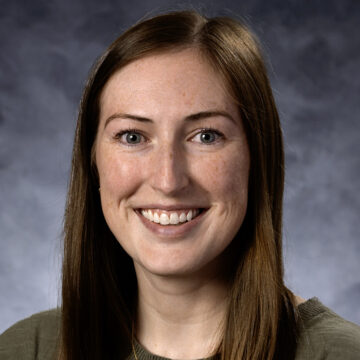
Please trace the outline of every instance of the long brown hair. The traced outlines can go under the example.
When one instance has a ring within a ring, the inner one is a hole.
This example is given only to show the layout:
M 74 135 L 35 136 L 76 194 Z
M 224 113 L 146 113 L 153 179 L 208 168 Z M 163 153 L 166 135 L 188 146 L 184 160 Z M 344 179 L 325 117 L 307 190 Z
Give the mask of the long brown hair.
M 259 359 L 293 359 L 295 354 L 297 321 L 296 308 L 292 293 L 284 286 L 282 255 L 282 204 L 284 177 L 284 161 L 282 137 L 278 115 L 258 42 L 255 37 L 241 22 L 225 17 L 207 18 L 193 11 L 181 11 L 161 15 L 140 22 L 121 35 L 96 63 L 84 92 L 80 108 L 74 144 L 71 176 L 66 207 L 64 227 L 65 231 L 62 294 L 62 322 L 60 356 L 63 360 L 96 359 L 118 359 L 126 355 L 131 339 L 131 327 L 137 295 L 137 283 L 132 261 L 118 243 L 109 229 L 102 214 L 98 190 L 98 178 L 93 150 L 99 119 L 99 97 L 105 84 L 113 73 L 132 61 L 150 54 L 188 47 L 196 47 L 223 77 L 239 107 L 241 117 L 246 130 L 251 161 L 247 215 L 231 246 L 235 247 L 237 256 L 232 274 L 232 286 L 229 296 L 229 307 L 219 351 L 222 360 Z

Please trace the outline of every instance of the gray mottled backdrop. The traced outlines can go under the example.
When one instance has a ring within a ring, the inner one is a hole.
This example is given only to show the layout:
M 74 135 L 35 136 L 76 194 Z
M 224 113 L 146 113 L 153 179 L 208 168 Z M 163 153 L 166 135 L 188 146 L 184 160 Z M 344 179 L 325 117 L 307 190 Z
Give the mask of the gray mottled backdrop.
M 326 304 L 348 319 L 360 324 L 360 232 L 359 228 L 360 192 L 360 123 L 360 1 L 336 0 L 313 1 L 245 0 L 226 0 L 221 3 L 206 1 L 192 4 L 210 14 L 237 14 L 245 17 L 262 41 L 269 58 L 269 70 L 284 129 L 286 148 L 286 188 L 284 226 L 286 274 L 287 284 L 297 293 L 306 298 L 316 295 Z M 74 127 L 80 95 L 90 67 L 95 59 L 119 33 L 145 14 L 178 7 L 174 1 L 151 0 L 147 1 L 54 1 L 0 0 L 0 327 L 0 332 L 16 321 L 35 312 L 53 307 L 59 303 L 61 228 Z

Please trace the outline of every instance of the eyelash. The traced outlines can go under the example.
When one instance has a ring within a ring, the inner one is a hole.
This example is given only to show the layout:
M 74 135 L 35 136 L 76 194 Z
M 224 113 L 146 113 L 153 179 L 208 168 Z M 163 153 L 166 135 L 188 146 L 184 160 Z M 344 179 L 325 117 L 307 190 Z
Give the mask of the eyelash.
M 220 140 L 218 139 L 223 139 L 226 137 L 221 132 L 211 127 L 206 127 L 208 128 L 203 128 L 198 131 L 192 138 L 192 139 L 196 136 L 200 134 L 210 132 L 215 134 L 217 138 L 214 142 L 210 143 L 201 143 L 204 145 L 211 145 L 215 144 Z M 129 128 L 121 131 L 117 133 L 114 137 L 115 140 L 120 140 L 122 136 L 126 134 L 131 133 L 139 135 L 144 138 L 146 137 L 140 133 L 137 129 L 133 128 Z M 124 142 L 122 143 L 126 146 L 132 147 L 137 145 L 139 144 L 131 144 Z
M 140 133 L 137 129 L 133 128 L 127 128 L 129 129 L 125 129 L 117 133 L 116 134 L 114 137 L 115 140 L 120 140 L 123 135 L 128 133 L 132 133 L 137 134 L 145 138 L 145 136 Z M 123 142 L 123 144 L 130 147 L 138 145 L 136 144 L 131 144 Z
M 210 143 L 201 143 L 204 145 L 213 145 L 218 143 L 220 139 L 221 140 L 223 140 L 225 138 L 224 134 L 219 131 L 215 129 L 210 126 L 209 127 L 200 129 L 192 138 L 200 134 L 207 133 L 209 132 L 215 134 L 217 138 L 216 138 L 214 142 Z

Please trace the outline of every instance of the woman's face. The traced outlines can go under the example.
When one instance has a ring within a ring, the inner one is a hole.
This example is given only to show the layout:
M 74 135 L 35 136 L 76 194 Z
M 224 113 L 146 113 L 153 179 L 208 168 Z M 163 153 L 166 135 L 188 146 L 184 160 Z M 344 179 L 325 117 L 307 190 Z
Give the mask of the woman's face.
M 245 133 L 236 105 L 228 94 L 222 79 L 194 48 L 181 51 L 152 55 L 130 63 L 112 76 L 104 87 L 100 101 L 100 119 L 96 141 L 96 162 L 100 180 L 102 209 L 108 226 L 121 245 L 134 261 L 136 269 L 159 275 L 189 275 L 199 271 L 218 270 L 220 256 L 230 243 L 239 229 L 246 213 L 250 159 Z

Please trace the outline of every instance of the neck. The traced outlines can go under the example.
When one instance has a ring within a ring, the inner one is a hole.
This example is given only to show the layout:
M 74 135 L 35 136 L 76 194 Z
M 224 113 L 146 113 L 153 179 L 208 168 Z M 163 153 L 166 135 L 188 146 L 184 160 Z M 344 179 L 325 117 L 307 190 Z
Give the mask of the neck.
M 174 359 L 191 359 L 209 357 L 216 351 L 222 336 L 222 325 L 226 314 L 228 286 L 221 276 L 197 276 L 193 274 L 191 276 L 177 277 L 158 276 L 147 272 L 143 269 L 135 265 L 138 281 L 139 290 L 136 335 L 139 342 L 149 351 L 157 355 Z

